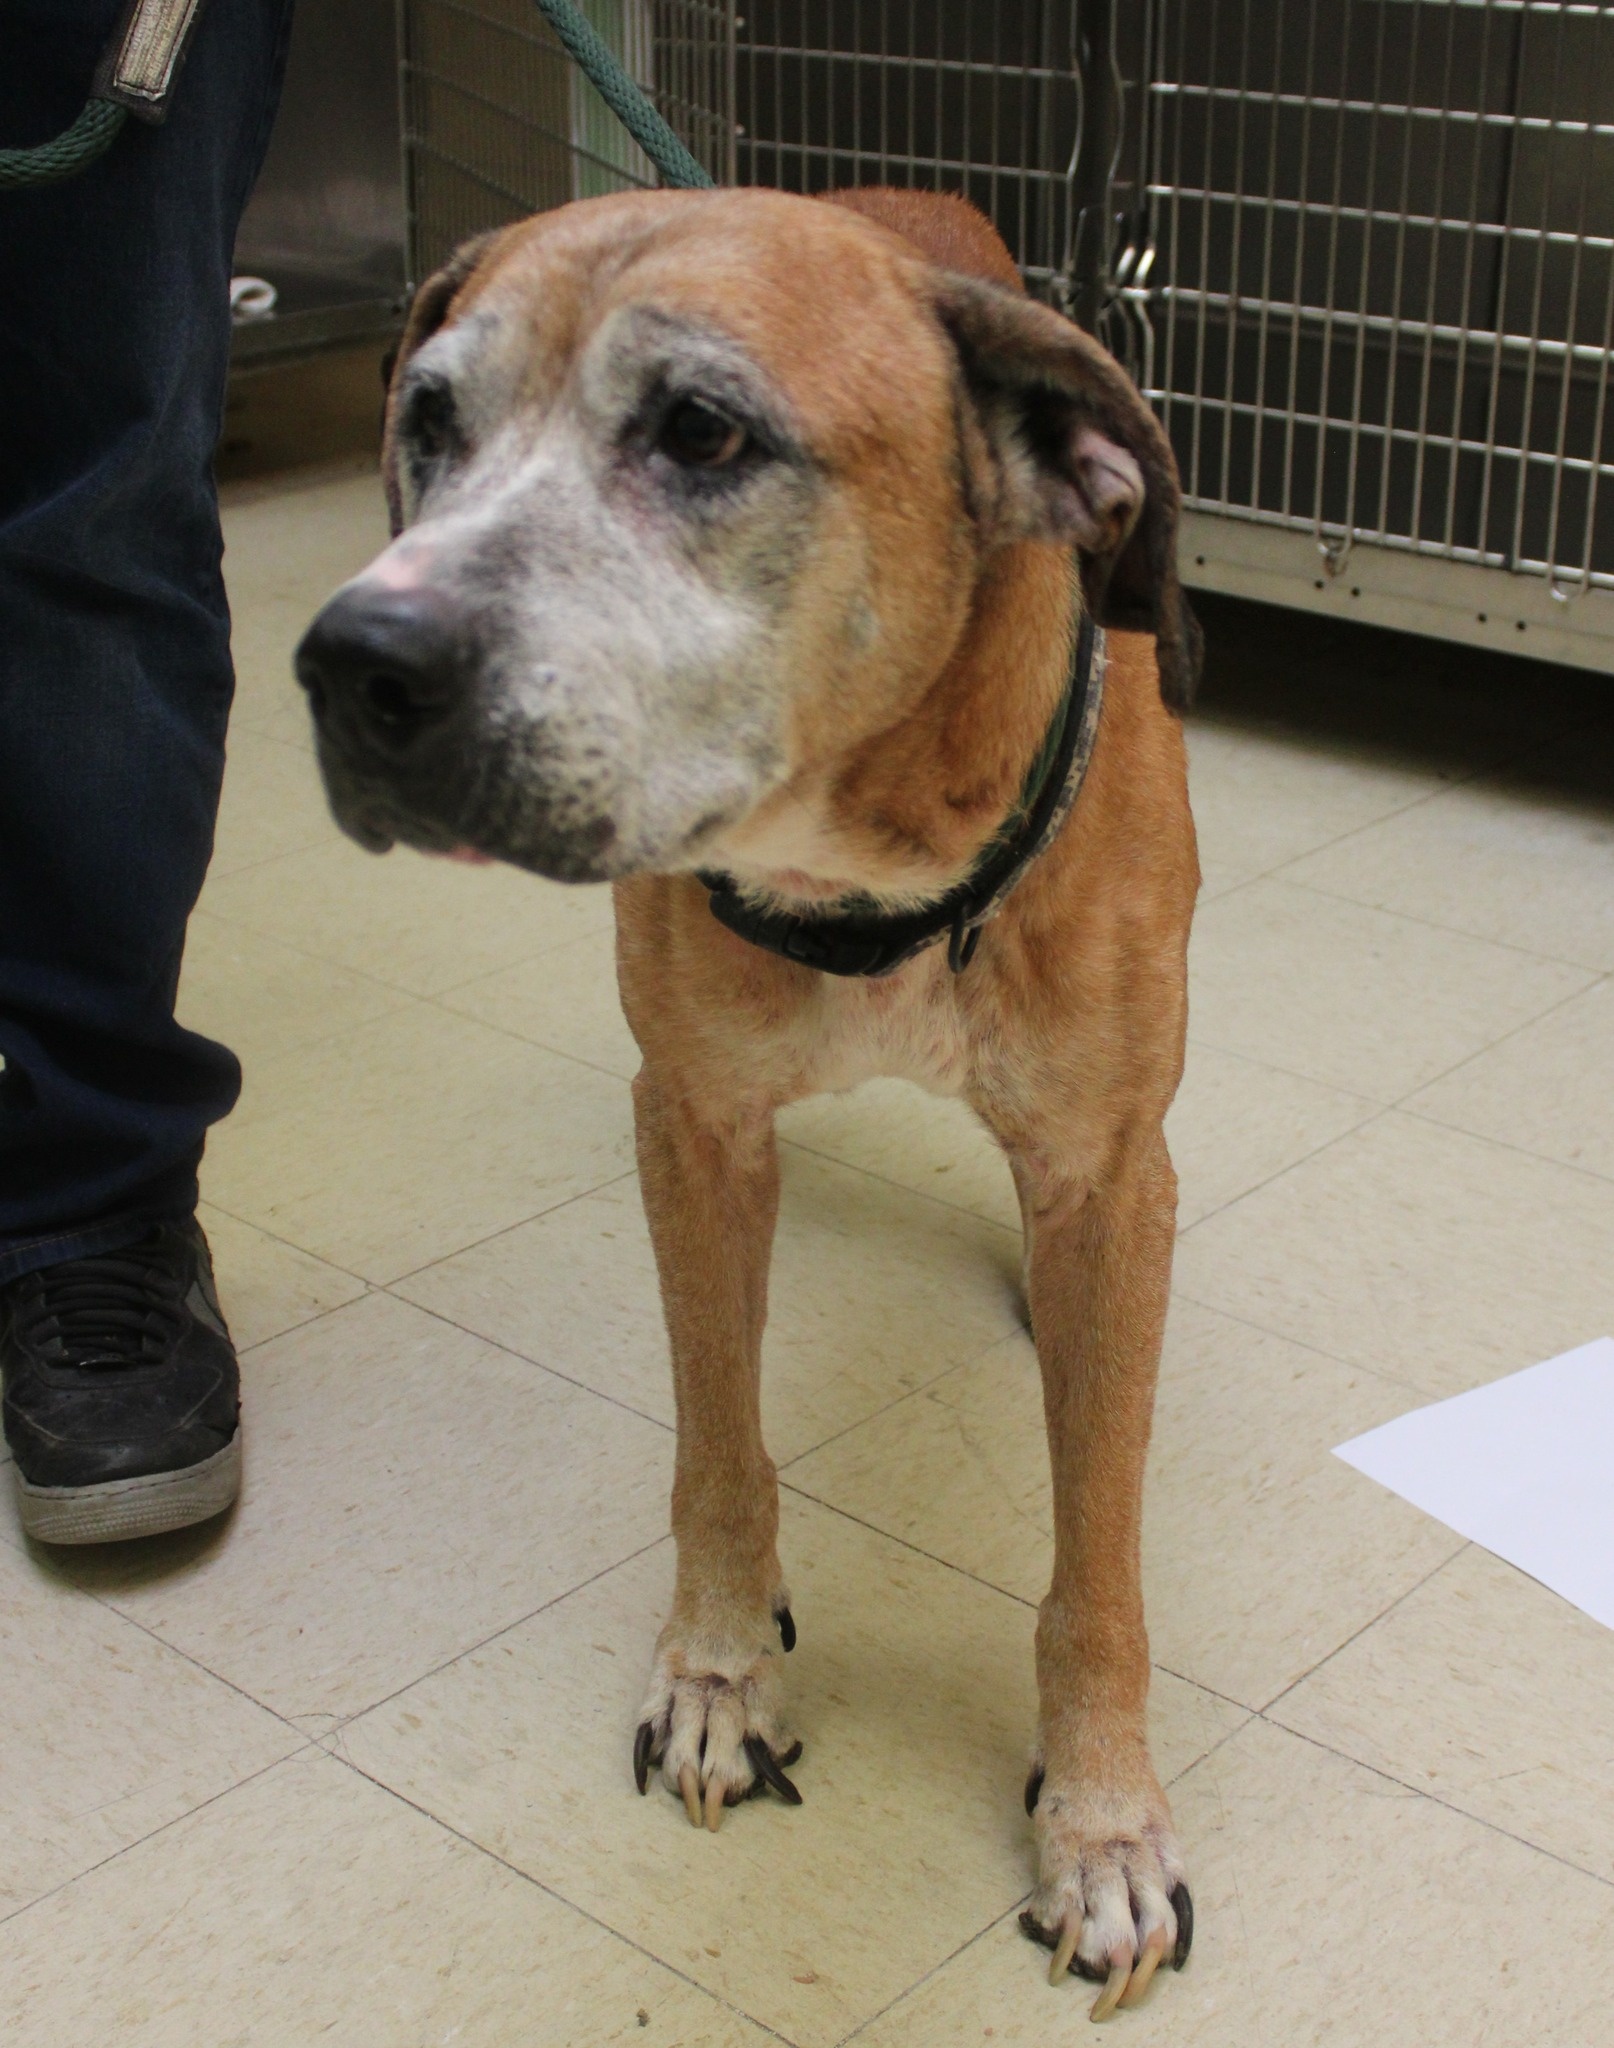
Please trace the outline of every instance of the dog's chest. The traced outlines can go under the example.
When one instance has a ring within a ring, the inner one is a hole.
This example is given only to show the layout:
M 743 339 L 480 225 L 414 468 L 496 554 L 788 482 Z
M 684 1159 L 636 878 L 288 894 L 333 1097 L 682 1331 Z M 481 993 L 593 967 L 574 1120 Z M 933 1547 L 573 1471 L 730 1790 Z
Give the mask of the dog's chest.
M 823 976 L 816 998 L 799 1020 L 797 1050 L 804 1093 L 838 1092 L 880 1075 L 907 1078 L 935 1093 L 957 1094 L 965 1087 L 972 1065 L 972 1045 L 943 949 L 937 947 L 888 978 L 872 980 Z

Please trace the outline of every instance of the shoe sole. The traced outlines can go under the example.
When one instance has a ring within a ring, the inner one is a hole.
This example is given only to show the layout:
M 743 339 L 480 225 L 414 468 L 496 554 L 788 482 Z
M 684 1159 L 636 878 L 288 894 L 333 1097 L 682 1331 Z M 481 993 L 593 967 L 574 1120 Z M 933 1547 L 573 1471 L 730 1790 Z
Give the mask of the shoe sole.
M 229 1444 L 208 1459 L 176 1470 L 80 1487 L 32 1486 L 17 1472 L 17 1492 L 21 1523 L 25 1533 L 36 1541 L 59 1545 L 84 1545 L 121 1541 L 169 1532 L 209 1520 L 230 1506 L 239 1492 L 241 1469 L 241 1433 L 239 1428 Z

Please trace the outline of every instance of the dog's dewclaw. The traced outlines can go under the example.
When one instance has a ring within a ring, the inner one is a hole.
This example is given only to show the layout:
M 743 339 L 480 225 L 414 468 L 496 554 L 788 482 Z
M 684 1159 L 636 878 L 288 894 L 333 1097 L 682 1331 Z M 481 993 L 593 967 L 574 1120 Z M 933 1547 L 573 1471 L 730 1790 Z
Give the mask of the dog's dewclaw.
M 706 1789 L 704 1819 L 706 1828 L 715 1834 L 721 1826 L 725 1804 L 725 1789 L 720 1780 L 714 1777 L 708 1784 Z
M 1068 1973 L 1080 1938 L 1082 1924 L 1078 1921 L 1065 1929 L 1055 1950 L 1049 1970 L 1049 1983 L 1058 1986 Z
M 1028 1816 L 1033 1815 L 1038 1803 L 1045 1776 L 1044 1768 L 1040 1763 L 1033 1766 L 1025 1784 L 1024 1793 L 1025 1810 Z
M 654 1725 L 648 1720 L 638 1725 L 634 1742 L 633 1763 L 635 1781 L 638 1792 L 643 1797 L 647 1791 L 649 1770 L 654 1742 Z
M 688 1817 L 692 1825 L 698 1828 L 703 1825 L 703 1818 L 697 1770 L 692 1764 L 684 1764 L 679 1771 L 679 1785 Z
M 786 1653 L 792 1652 L 796 1645 L 797 1634 L 791 1610 L 786 1606 L 780 1608 L 775 1617 L 781 1638 L 782 1646 Z
M 1129 1960 L 1112 1961 L 1106 1984 L 1091 2008 L 1089 2016 L 1092 2021 L 1101 2022 L 1109 2017 L 1122 2001 L 1129 1979 L 1131 1968 Z
M 1185 1883 L 1179 1883 L 1169 1897 L 1177 1922 L 1177 1936 L 1172 1960 L 1174 1969 L 1181 1970 L 1188 1959 L 1192 1946 L 1194 1931 L 1194 1910 L 1191 1896 Z
M 1165 1929 L 1159 1926 L 1149 1935 L 1119 2002 L 1122 2008 L 1132 2008 L 1141 2003 L 1147 1992 L 1150 1982 L 1166 1952 L 1167 1940 Z
M 786 1775 L 772 1755 L 764 1739 L 756 1735 L 748 1735 L 743 1742 L 759 1783 L 769 1786 L 791 1805 L 803 1804 L 801 1792 Z

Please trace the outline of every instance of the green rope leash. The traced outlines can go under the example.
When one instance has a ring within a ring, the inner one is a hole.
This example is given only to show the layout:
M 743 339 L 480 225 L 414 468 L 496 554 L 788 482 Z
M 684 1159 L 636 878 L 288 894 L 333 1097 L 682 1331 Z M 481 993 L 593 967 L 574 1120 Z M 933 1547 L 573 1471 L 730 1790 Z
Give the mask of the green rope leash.
M 562 44 L 653 163 L 667 185 L 682 188 L 709 188 L 714 180 L 681 141 L 572 0 L 536 0 Z M 42 186 L 71 178 L 108 150 L 128 115 L 125 107 L 91 98 L 71 126 L 50 141 L 32 148 L 0 148 L 0 189 Z
M 572 0 L 535 0 L 562 44 L 656 167 L 666 185 L 681 188 L 710 188 L 715 182 L 678 137 Z
M 127 109 L 102 100 L 90 99 L 68 128 L 48 142 L 29 148 L 0 148 L 0 189 L 47 185 L 73 177 L 107 150 L 127 119 Z

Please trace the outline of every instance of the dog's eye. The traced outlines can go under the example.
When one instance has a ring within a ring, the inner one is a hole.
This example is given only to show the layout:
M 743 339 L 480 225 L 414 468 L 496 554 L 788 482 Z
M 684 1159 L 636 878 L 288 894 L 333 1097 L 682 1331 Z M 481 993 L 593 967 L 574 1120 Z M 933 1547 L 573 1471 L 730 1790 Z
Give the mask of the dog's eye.
M 733 463 L 744 451 L 750 439 L 745 429 L 722 413 L 694 398 L 676 400 L 663 418 L 658 437 L 658 447 L 673 460 L 687 467 L 718 468 Z
M 459 424 L 453 394 L 447 386 L 433 382 L 418 384 L 408 399 L 404 421 L 404 432 L 417 459 L 429 462 L 448 451 L 459 440 Z

